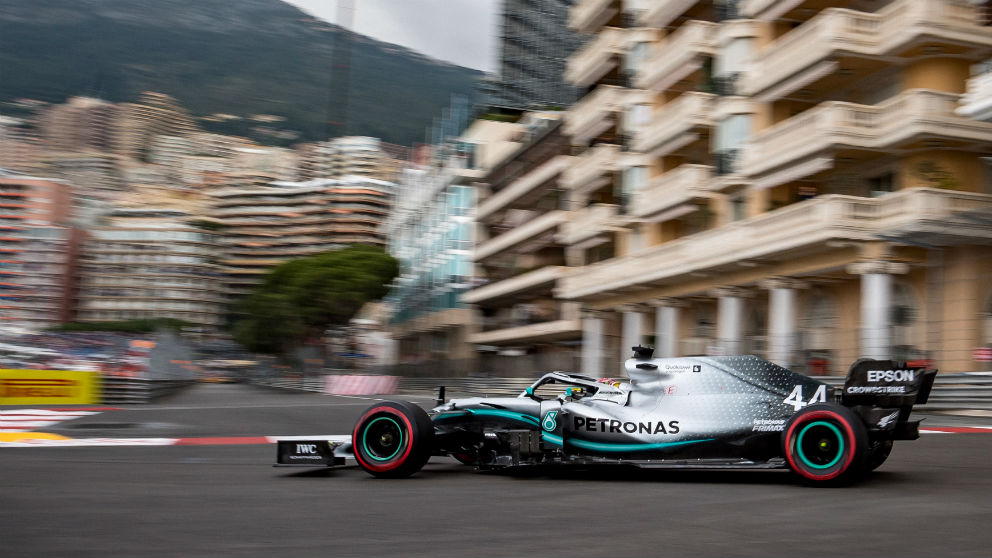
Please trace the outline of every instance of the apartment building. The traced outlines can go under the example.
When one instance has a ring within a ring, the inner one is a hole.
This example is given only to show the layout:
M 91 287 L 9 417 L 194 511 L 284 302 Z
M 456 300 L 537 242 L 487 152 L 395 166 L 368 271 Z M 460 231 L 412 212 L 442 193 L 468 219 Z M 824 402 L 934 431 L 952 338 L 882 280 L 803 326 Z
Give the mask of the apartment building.
M 105 151 L 112 151 L 115 145 L 116 123 L 120 107 L 107 101 L 86 97 L 70 97 L 65 103 L 51 106 L 42 111 L 38 118 L 38 126 L 41 137 L 49 151 L 68 152 L 88 150 Z
M 30 125 L 27 119 L 11 117 L 0 115 L 0 168 L 13 172 L 29 174 L 34 174 L 41 169 L 40 157 L 42 151 L 40 139 Z
M 221 283 L 216 262 L 218 251 L 217 239 L 212 232 L 197 226 L 198 216 L 180 209 L 146 207 L 140 208 L 115 208 L 105 216 L 103 226 L 91 229 L 84 244 L 80 264 L 80 288 L 78 292 L 76 320 L 83 322 L 168 318 L 183 320 L 203 328 L 214 329 L 222 325 L 223 298 L 219 295 Z
M 274 183 L 264 186 L 219 189 L 210 193 L 213 207 L 209 215 L 220 223 L 223 235 L 220 264 L 225 278 L 225 293 L 229 302 L 248 294 L 271 268 L 289 259 L 308 256 L 333 249 L 336 245 L 329 234 L 331 227 L 331 214 L 327 211 L 326 180 L 298 183 Z
M 342 136 L 325 141 L 298 146 L 299 174 L 301 180 L 307 180 L 325 178 L 340 178 L 351 175 L 395 182 L 405 162 L 405 149 L 385 142 L 378 138 L 365 136 Z
M 809 373 L 841 373 L 859 356 L 928 361 L 949 372 L 987 369 L 975 349 L 992 343 L 992 196 L 987 159 L 992 151 L 992 123 L 983 120 L 981 84 L 970 78 L 975 66 L 992 56 L 992 28 L 982 25 L 978 5 L 964 0 L 847 1 L 781 0 L 638 2 L 624 0 L 580 0 L 570 12 L 569 26 L 592 37 L 567 63 L 566 78 L 586 93 L 566 113 L 564 126 L 575 158 L 562 170 L 559 182 L 568 212 L 558 237 L 568 269 L 552 288 L 556 302 L 581 304 L 581 369 L 592 376 L 613 374 L 633 344 L 649 342 L 660 356 L 753 353 Z
M 155 92 L 143 92 L 135 103 L 124 103 L 119 105 L 114 124 L 115 133 L 114 146 L 117 154 L 138 160 L 147 161 L 152 151 L 153 144 L 158 136 L 177 136 L 186 137 L 199 132 L 198 126 L 185 108 L 169 95 Z
M 49 174 L 71 182 L 76 188 L 77 192 L 103 199 L 109 198 L 114 196 L 126 187 L 121 175 L 120 157 L 107 152 L 95 151 L 81 151 L 57 152 L 47 151 L 39 158 Z
M 383 246 L 386 240 L 380 228 L 389 212 L 393 183 L 360 177 L 349 177 L 340 180 L 321 179 L 302 182 L 272 182 L 266 185 L 232 188 L 220 188 L 210 192 L 211 206 L 209 217 L 217 223 L 222 241 L 220 261 L 226 284 L 224 290 L 229 303 L 249 293 L 273 267 L 288 260 L 315 255 L 357 243 Z
M 79 239 L 79 231 L 67 226 L 71 203 L 71 185 L 62 181 L 0 172 L 0 323 L 36 330 L 68 320 L 71 312 L 75 258 Z
M 206 185 L 218 177 L 233 186 L 240 184 L 265 184 L 276 180 L 291 181 L 296 179 L 297 157 L 291 149 L 256 145 L 247 139 L 206 133 L 196 133 L 182 136 L 159 135 L 152 140 L 148 160 L 161 169 L 161 174 L 173 182 L 194 185 Z M 249 177 L 261 177 L 255 181 Z
M 560 185 L 563 173 L 575 162 L 560 113 L 527 113 L 518 123 L 522 132 L 512 151 L 481 179 L 475 216 L 478 232 L 473 258 L 477 276 L 473 289 L 462 296 L 462 302 L 474 305 L 478 312 L 478 329 L 468 339 L 478 350 L 482 369 L 508 375 L 515 370 L 577 370 L 581 364 L 577 357 L 583 334 L 579 303 L 556 299 L 554 291 L 568 270 L 563 242 L 569 226 L 569 212 Z
M 521 126 L 512 123 L 478 120 L 460 134 L 456 131 L 464 125 L 453 114 L 447 121 L 439 123 L 432 135 L 437 141 L 421 165 L 413 163 L 404 173 L 398 186 L 394 207 L 386 226 L 389 252 L 399 261 L 400 272 L 386 300 L 392 311 L 389 332 L 398 353 L 395 357 L 399 363 L 423 366 L 428 362 L 433 373 L 464 373 L 477 367 L 478 353 L 468 339 L 478 328 L 475 310 L 461 300 L 461 294 L 470 289 L 474 274 L 472 254 L 475 237 L 475 226 L 471 212 L 475 205 L 476 183 L 517 145 L 514 141 L 521 134 Z
M 583 38 L 566 27 L 565 23 L 574 0 L 502 0 L 498 33 L 500 46 L 498 76 L 488 79 L 485 104 L 491 107 L 537 110 L 568 106 L 576 99 L 577 89 L 563 79 L 566 59 L 580 46 Z
M 11 318 L 30 330 L 37 331 L 56 324 L 72 321 L 74 314 L 74 304 L 77 285 L 76 272 L 80 249 L 84 236 L 84 231 L 74 227 L 51 224 L 27 227 L 23 232 L 22 241 L 23 249 L 21 271 L 18 278 L 22 288 L 17 294 L 19 308 Z
M 371 178 L 349 175 L 328 185 L 327 193 L 332 226 L 330 233 L 335 243 L 341 246 L 353 244 L 364 244 L 385 248 L 386 238 L 383 226 L 388 217 L 394 195 L 395 183 Z

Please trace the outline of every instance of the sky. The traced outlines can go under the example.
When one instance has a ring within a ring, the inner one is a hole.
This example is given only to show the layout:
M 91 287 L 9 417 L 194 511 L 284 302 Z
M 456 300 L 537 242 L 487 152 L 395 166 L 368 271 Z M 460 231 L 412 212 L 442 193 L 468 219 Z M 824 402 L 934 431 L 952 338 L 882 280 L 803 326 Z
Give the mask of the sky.
M 496 49 L 497 13 L 501 0 L 352 0 L 355 8 L 351 30 L 387 42 L 402 45 L 431 57 L 483 71 L 495 71 L 497 54 Z M 335 23 L 338 15 L 338 0 L 284 0 L 319 18 Z

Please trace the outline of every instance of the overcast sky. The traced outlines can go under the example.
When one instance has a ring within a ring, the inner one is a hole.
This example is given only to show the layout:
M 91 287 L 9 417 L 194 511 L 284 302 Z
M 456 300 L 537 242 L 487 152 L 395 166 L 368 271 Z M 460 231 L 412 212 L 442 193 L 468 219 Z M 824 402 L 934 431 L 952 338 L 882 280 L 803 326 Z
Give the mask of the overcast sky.
M 502 0 L 352 0 L 355 7 L 352 30 L 379 40 L 404 46 L 429 56 L 464 66 L 485 71 L 494 71 L 496 64 L 496 12 Z M 317 17 L 337 24 L 338 0 L 284 0 Z

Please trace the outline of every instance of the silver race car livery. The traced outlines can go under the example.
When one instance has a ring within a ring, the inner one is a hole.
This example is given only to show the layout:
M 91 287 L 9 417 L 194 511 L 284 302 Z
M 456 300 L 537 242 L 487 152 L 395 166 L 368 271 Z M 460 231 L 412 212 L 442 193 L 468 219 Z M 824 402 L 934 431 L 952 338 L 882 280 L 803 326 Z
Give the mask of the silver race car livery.
M 546 373 L 516 397 L 468 398 L 445 401 L 441 387 L 438 405 L 428 412 L 409 402 L 379 402 L 368 408 L 358 419 L 349 439 L 279 441 L 279 464 L 338 464 L 351 457 L 366 471 L 377 477 L 406 477 L 419 471 L 432 456 L 446 455 L 482 470 L 543 466 L 577 466 L 618 463 L 648 468 L 787 468 L 810 484 L 844 484 L 859 480 L 887 459 L 894 440 L 917 439 L 919 421 L 908 420 L 914 404 L 926 402 L 937 370 L 905 366 L 902 362 L 861 359 L 853 364 L 841 389 L 753 356 L 654 358 L 652 349 L 638 346 L 624 365 L 624 379 L 598 378 L 562 372 Z

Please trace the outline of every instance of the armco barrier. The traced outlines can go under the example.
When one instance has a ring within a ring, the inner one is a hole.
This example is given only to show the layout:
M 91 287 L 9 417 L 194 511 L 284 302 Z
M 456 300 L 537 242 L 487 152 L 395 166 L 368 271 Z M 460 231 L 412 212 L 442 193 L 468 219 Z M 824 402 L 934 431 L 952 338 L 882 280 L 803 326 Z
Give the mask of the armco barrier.
M 193 384 L 193 380 L 178 380 L 152 379 L 132 377 L 104 376 L 101 380 L 102 404 L 135 404 L 146 403 L 163 396 L 168 395 L 182 388 Z
M 938 374 L 928 404 L 915 407 L 919 410 L 928 411 L 973 409 L 982 410 L 992 410 L 992 372 Z M 446 397 L 503 396 L 516 396 L 537 378 L 539 374 L 531 378 L 475 377 L 400 378 L 396 393 L 411 393 L 434 392 L 440 386 L 445 386 Z M 325 381 L 322 377 L 263 380 L 255 383 L 276 388 L 320 392 L 324 391 Z M 844 376 L 822 376 L 816 378 L 838 388 L 842 387 Z

